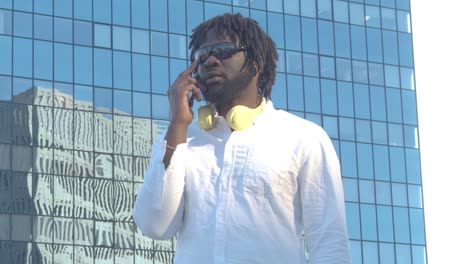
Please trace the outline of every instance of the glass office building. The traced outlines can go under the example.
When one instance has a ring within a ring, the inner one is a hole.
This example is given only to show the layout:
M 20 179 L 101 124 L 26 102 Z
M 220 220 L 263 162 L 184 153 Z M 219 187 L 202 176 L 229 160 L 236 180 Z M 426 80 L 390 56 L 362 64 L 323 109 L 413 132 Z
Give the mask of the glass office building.
M 176 241 L 154 241 L 142 235 L 133 223 L 131 209 L 148 163 L 152 143 L 167 125 L 169 117 L 166 90 L 179 73 L 187 67 L 187 48 L 191 29 L 206 19 L 225 12 L 238 12 L 256 19 L 272 37 L 279 50 L 278 74 L 272 97 L 275 106 L 322 125 L 332 139 L 341 161 L 351 250 L 354 263 L 427 263 L 413 60 L 410 4 L 407 0 L 103 0 L 0 0 L 0 263 L 172 263 Z

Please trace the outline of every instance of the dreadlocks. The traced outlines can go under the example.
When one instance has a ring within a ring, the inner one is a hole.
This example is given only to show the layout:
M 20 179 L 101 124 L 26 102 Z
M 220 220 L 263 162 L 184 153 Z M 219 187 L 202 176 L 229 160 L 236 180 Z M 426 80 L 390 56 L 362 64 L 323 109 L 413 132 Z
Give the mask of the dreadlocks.
M 266 98 L 270 98 L 272 87 L 275 82 L 276 74 L 276 63 L 278 56 L 275 45 L 271 38 L 264 32 L 255 20 L 244 17 L 240 13 L 234 14 L 226 13 L 223 15 L 217 16 L 206 21 L 199 25 L 192 31 L 191 40 L 189 46 L 191 50 L 191 57 L 193 62 L 193 53 L 198 49 L 205 38 L 208 30 L 214 29 L 219 38 L 227 36 L 233 41 L 247 47 L 247 52 L 246 65 L 250 67 L 254 65 L 258 68 L 259 76 L 257 85 L 261 94 Z

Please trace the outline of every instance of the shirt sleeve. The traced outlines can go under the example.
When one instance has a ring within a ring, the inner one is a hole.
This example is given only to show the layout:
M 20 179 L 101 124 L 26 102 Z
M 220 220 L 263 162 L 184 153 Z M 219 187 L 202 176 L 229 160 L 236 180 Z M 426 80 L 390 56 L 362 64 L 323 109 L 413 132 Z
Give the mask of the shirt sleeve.
M 144 181 L 137 195 L 133 210 L 133 215 L 135 223 L 145 235 L 154 239 L 165 240 L 172 238 L 183 224 L 183 215 L 184 201 L 183 197 L 185 182 L 185 158 L 187 151 L 187 143 L 177 145 L 172 156 L 170 164 L 166 169 L 163 162 L 166 149 L 166 143 L 162 134 L 160 138 L 153 146 L 150 162 L 144 176 Z
M 309 255 L 310 263 L 323 264 L 325 263 L 330 264 L 335 263 L 344 264 L 351 263 L 346 223 L 343 188 L 338 158 L 329 138 L 323 130 L 318 138 L 320 139 L 310 151 L 304 163 L 299 176 L 301 185 L 300 192 L 305 237 Z

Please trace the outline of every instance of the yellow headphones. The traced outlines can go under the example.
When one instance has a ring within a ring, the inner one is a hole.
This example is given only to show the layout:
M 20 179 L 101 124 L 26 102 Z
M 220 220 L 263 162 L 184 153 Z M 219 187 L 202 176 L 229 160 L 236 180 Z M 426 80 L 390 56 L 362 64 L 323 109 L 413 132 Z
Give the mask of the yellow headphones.
M 226 120 L 229 126 L 234 130 L 238 131 L 243 130 L 247 128 L 252 124 L 254 119 L 260 114 L 264 111 L 265 104 L 265 99 L 262 97 L 262 101 L 258 107 L 254 108 L 250 108 L 246 106 L 240 105 L 235 106 L 228 112 L 226 116 Z M 204 130 L 212 129 L 214 125 L 214 121 L 215 111 L 211 105 L 206 105 L 198 108 L 198 123 L 200 128 Z

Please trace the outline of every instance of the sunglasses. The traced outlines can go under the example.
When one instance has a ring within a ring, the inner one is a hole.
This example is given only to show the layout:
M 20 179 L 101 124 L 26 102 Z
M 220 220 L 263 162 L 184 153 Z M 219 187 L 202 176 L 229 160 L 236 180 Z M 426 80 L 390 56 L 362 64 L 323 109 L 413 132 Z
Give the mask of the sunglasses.
M 211 46 L 199 48 L 199 49 L 195 51 L 194 56 L 194 60 L 196 60 L 200 59 L 200 62 L 203 63 L 212 55 L 221 60 L 227 59 L 231 57 L 238 52 L 247 50 L 247 48 L 243 46 L 239 46 L 236 44 L 232 42 L 223 42 Z

